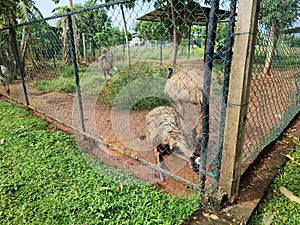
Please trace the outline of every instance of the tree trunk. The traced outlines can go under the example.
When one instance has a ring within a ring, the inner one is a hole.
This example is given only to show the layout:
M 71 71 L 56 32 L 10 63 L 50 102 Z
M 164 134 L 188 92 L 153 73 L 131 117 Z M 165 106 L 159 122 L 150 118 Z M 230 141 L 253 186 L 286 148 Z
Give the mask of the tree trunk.
M 176 16 L 174 8 L 173 0 L 170 1 L 171 7 L 171 12 L 173 27 L 172 32 L 173 36 L 171 42 L 171 53 L 170 62 L 172 66 L 176 65 L 176 61 L 178 50 L 178 44 L 177 38 L 178 40 L 177 33 L 177 29 Z
M 80 60 L 80 55 L 79 42 L 80 42 L 79 38 L 80 36 L 78 35 L 78 31 L 75 21 L 75 15 L 72 15 L 71 18 L 72 18 L 73 32 L 73 39 L 75 47 L 75 50 L 76 60 L 78 64 Z M 73 1 L 71 0 L 69 0 L 69 7 L 72 11 L 73 5 Z
M 83 48 L 83 60 L 86 64 L 87 60 L 86 45 L 85 33 L 82 33 Z
M 177 57 L 178 49 L 180 45 L 183 35 L 185 31 L 185 27 L 186 23 L 185 18 L 186 20 L 186 13 L 184 9 L 176 8 L 175 8 L 173 0 L 171 0 L 170 3 L 171 7 L 172 25 L 172 31 L 171 50 L 171 55 L 170 60 L 171 65 L 176 65 L 176 61 Z M 177 20 L 175 20 L 180 18 L 184 18 L 183 19 L 181 24 L 178 24 Z M 180 14 L 183 13 L 182 15 Z
M 67 24 L 67 17 L 62 17 L 62 26 L 63 34 L 62 38 L 63 50 L 63 59 L 65 63 L 69 64 L 71 62 L 70 55 L 68 39 Z
M 278 30 L 276 24 L 273 24 L 270 29 L 269 36 L 269 40 L 267 48 L 267 52 L 264 69 L 263 72 L 264 76 L 270 76 L 270 71 L 272 66 L 272 62 L 276 48 L 276 44 L 278 36 Z
M 127 57 L 127 61 L 129 67 L 131 65 L 130 52 L 129 42 L 128 37 L 128 33 L 126 20 L 123 6 L 124 5 L 120 4 L 120 7 L 122 15 L 124 25 L 125 37 L 126 43 Z
M 27 26 L 24 26 L 22 30 L 21 44 L 20 49 L 20 59 L 21 65 L 20 65 L 22 68 L 24 72 L 25 70 L 25 60 L 26 52 L 28 44 L 28 40 L 30 35 L 31 34 L 27 32 Z

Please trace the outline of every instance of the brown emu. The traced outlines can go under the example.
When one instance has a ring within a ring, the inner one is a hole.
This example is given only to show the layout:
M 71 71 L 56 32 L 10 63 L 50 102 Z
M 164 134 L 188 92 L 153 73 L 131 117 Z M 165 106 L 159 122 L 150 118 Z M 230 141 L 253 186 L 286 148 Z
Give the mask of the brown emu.
M 102 54 L 98 59 L 98 63 L 100 70 L 104 75 L 105 80 L 106 84 L 107 85 L 108 85 L 107 80 L 107 75 L 110 75 L 108 76 L 113 77 L 113 75 L 110 71 L 113 67 L 114 65 L 113 54 L 111 53 L 108 54 L 108 52 L 106 48 L 102 50 Z
M 1 82 L 7 94 L 9 95 L 10 93 L 9 83 L 12 81 L 12 77 L 10 72 L 9 72 L 8 68 L 3 65 L 1 65 L 0 72 L 0 84 Z
M 199 158 L 195 152 L 195 147 L 194 149 L 189 145 L 187 140 L 182 131 L 181 127 L 180 120 L 177 113 L 173 107 L 165 106 L 160 106 L 155 108 L 146 115 L 147 129 L 146 136 L 147 140 L 151 145 L 155 146 L 154 150 L 157 160 L 159 167 L 163 161 L 163 157 L 162 156 L 164 149 L 168 148 L 173 151 L 180 154 L 187 158 L 189 162 L 192 169 L 197 172 L 198 170 L 198 163 Z M 163 181 L 164 179 L 163 175 L 160 172 L 160 177 Z

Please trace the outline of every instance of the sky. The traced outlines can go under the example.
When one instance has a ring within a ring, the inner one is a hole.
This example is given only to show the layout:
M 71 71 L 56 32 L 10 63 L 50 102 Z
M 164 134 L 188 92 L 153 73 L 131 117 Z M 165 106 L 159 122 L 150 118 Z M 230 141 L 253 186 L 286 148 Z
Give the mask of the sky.
M 57 7 L 60 6 L 65 6 L 69 4 L 69 0 L 60 0 L 60 3 L 56 5 L 52 0 L 35 0 L 36 4 L 35 4 L 39 10 L 40 10 L 44 17 L 48 17 L 52 16 L 52 10 Z M 86 0 L 73 0 L 73 5 L 78 4 L 84 4 Z M 294 27 L 300 26 L 300 17 L 299 19 L 294 25 Z M 139 13 L 140 15 L 138 16 L 141 16 L 140 12 Z
M 131 10 L 127 10 L 125 7 L 125 13 L 128 29 L 129 31 L 133 31 L 133 26 L 136 21 L 137 23 L 136 18 L 141 16 L 148 12 L 153 10 L 153 4 L 148 3 L 142 6 L 137 4 L 135 8 Z M 56 4 L 51 0 L 35 0 L 35 5 L 41 12 L 44 18 L 52 16 L 52 10 L 57 7 L 60 6 L 68 6 L 69 4 L 69 0 L 60 0 L 60 4 Z M 108 16 L 111 17 L 113 26 L 120 27 L 121 31 L 123 28 L 123 24 L 121 14 L 118 7 L 117 7 L 112 10 L 108 10 Z M 73 5 L 78 4 L 79 4 L 83 5 L 86 1 L 87 0 L 73 0 Z M 98 0 L 98 4 L 102 3 Z
M 35 0 L 35 6 L 40 10 L 44 17 L 48 17 L 52 15 L 52 10 L 58 6 L 64 6 L 69 5 L 69 1 L 67 0 L 60 0 L 60 3 L 56 5 L 52 0 Z M 73 0 L 73 5 L 76 4 L 84 4 L 85 0 Z

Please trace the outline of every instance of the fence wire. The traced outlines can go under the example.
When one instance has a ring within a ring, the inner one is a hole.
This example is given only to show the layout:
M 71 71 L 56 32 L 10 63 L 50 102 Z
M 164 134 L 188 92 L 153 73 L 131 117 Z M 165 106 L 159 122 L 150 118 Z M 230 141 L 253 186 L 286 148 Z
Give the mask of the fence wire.
M 260 20 L 255 50 L 253 70 L 250 92 L 249 106 L 248 110 L 243 160 L 245 169 L 249 163 L 253 161 L 261 150 L 277 138 L 284 130 L 292 120 L 299 112 L 300 105 L 299 100 L 299 76 L 300 68 L 299 53 L 300 36 L 299 29 L 289 29 L 289 27 L 279 26 L 282 28 L 276 33 L 272 32 L 272 29 L 266 29 L 266 25 Z
M 155 174 L 162 180 L 169 176 L 193 187 L 203 188 L 212 186 L 219 180 L 229 80 L 236 14 L 237 1 L 215 1 L 210 5 L 203 1 L 155 1 L 149 2 L 138 1 L 117 1 L 97 6 L 85 5 L 75 7 L 72 13 L 66 13 L 66 7 L 61 8 L 58 16 L 9 27 L 0 30 L 1 46 L 0 64 L 6 67 L 8 71 L 2 70 L 2 81 L 10 85 L 10 96 L 24 102 L 19 72 L 12 49 L 11 32 L 13 28 L 17 35 L 16 40 L 21 62 L 19 66 L 25 70 L 25 80 L 30 106 L 68 125 L 85 132 L 101 141 L 106 151 L 116 158 L 125 153 L 159 172 L 145 173 L 143 178 L 151 180 Z M 280 33 L 276 39 L 276 47 L 268 74 L 264 73 L 271 38 L 265 28 L 260 26 L 255 54 L 244 149 L 243 163 L 247 166 L 265 146 L 278 136 L 299 111 L 299 36 L 295 33 Z M 74 73 L 80 80 L 80 93 L 74 77 Z M 68 23 L 73 25 L 71 31 Z M 0 89 L 3 94 L 6 89 Z

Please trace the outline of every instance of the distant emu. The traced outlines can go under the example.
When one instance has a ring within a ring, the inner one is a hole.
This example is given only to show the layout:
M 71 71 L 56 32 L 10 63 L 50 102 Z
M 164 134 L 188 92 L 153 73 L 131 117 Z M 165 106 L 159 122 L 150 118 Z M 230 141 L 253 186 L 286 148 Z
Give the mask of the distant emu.
M 9 83 L 12 81 L 12 77 L 10 73 L 10 72 L 6 66 L 2 65 L 1 64 L 0 73 L 0 84 L 1 82 L 7 94 L 9 95 L 10 93 Z
M 113 67 L 114 65 L 113 54 L 111 53 L 108 54 L 108 50 L 105 48 L 101 50 L 102 54 L 98 59 L 98 63 L 100 70 L 104 75 L 105 80 L 106 84 L 107 85 L 108 85 L 107 80 L 107 75 L 110 75 L 108 76 L 113 77 L 113 75 L 110 71 Z

